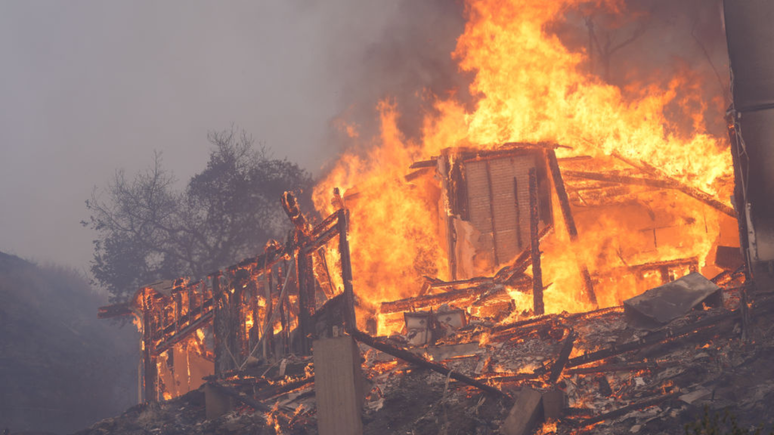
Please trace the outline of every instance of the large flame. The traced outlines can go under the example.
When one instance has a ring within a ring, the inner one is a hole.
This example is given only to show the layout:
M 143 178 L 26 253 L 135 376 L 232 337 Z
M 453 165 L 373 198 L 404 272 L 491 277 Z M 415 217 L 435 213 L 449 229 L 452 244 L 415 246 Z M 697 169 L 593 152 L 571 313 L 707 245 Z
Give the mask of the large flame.
M 476 73 L 470 90 L 478 99 L 472 112 L 456 99 L 437 99 L 434 112 L 425 116 L 421 141 L 407 141 L 397 127 L 398 109 L 393 103 L 380 102 L 381 134 L 375 142 L 347 152 L 315 190 L 315 203 L 320 211 L 332 212 L 330 200 L 333 187 L 342 187 L 351 216 L 351 242 L 356 294 L 375 303 L 416 294 L 422 274 L 448 278 L 444 245 L 438 236 L 438 200 L 431 187 L 407 183 L 404 178 L 412 162 L 439 155 L 443 149 L 458 146 L 489 148 L 508 142 L 554 142 L 574 147 L 572 151 L 558 150 L 559 154 L 603 157 L 615 153 L 635 161 L 643 161 L 691 187 L 717 194 L 733 168 L 725 140 L 707 133 L 703 113 L 707 99 L 698 77 L 685 66 L 666 80 L 618 88 L 587 72 L 587 52 L 568 48 L 546 28 L 563 20 L 567 11 L 587 6 L 625 14 L 625 7 L 618 2 L 570 0 L 466 0 L 467 23 L 453 55 L 462 70 Z M 578 243 L 570 244 L 559 213 L 555 213 L 555 237 L 544 246 L 544 283 L 552 283 L 545 296 L 547 311 L 580 310 L 590 307 L 579 295 L 584 283 L 577 269 L 584 261 L 593 272 L 602 262 L 607 268 L 627 265 L 621 252 L 629 243 L 650 235 L 619 232 L 612 217 L 585 227 Z M 643 197 L 644 207 L 663 207 L 675 217 L 667 224 L 680 227 L 681 222 L 703 222 L 699 225 L 689 226 L 670 242 L 647 252 L 630 252 L 628 258 L 642 263 L 666 259 L 697 257 L 703 267 L 720 228 L 720 217 L 708 207 L 678 193 L 662 193 Z M 642 288 L 635 283 L 620 283 L 618 290 L 597 294 L 601 306 L 614 305 Z M 621 209 L 610 214 L 639 212 Z M 417 189 L 425 191 L 425 195 L 412 194 Z

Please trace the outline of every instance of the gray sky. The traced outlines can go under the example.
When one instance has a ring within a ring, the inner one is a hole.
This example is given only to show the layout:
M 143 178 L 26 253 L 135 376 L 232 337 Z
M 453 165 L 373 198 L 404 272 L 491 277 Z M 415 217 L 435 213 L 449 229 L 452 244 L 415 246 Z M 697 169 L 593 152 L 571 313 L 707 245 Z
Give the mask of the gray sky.
M 276 157 L 287 157 L 315 173 L 336 152 L 325 142 L 330 120 L 346 106 L 341 94 L 358 73 L 358 63 L 370 46 L 383 37 L 388 23 L 397 10 L 396 2 L 375 0 L 177 1 L 5 1 L 0 2 L 0 231 L 0 251 L 44 262 L 51 261 L 84 269 L 91 257 L 93 234 L 78 223 L 88 216 L 84 204 L 94 186 L 103 186 L 119 167 L 131 174 L 151 163 L 154 149 L 163 152 L 164 163 L 182 182 L 204 167 L 207 157 L 206 131 L 238 125 L 273 148 Z

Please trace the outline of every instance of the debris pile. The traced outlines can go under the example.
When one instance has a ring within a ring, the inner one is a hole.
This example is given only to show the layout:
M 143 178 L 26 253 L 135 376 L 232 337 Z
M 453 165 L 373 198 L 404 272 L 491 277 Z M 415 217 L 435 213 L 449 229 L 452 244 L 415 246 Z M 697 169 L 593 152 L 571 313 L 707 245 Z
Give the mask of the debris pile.
M 410 179 L 431 187 L 416 194 L 445 198 L 454 207 L 438 207 L 439 240 L 447 242 L 448 280 L 423 275 L 406 297 L 391 298 L 356 289 L 353 271 L 360 257 L 349 249 L 350 204 L 358 199 L 333 191 L 334 213 L 314 223 L 303 213 L 290 192 L 281 201 L 294 228 L 285 243 L 269 242 L 263 254 L 198 280 L 181 279 L 142 287 L 130 302 L 100 309 L 100 317 L 133 315 L 143 335 L 144 401 L 155 404 L 120 419 L 150 421 L 156 432 L 253 430 L 269 433 L 372 434 L 433 432 L 525 434 L 618 431 L 623 424 L 641 428 L 684 417 L 705 402 L 725 364 L 741 365 L 757 357 L 743 346 L 755 337 L 750 312 L 765 316 L 774 305 L 761 293 L 748 302 L 744 268 L 726 269 L 710 280 L 698 272 L 714 270 L 693 254 L 717 245 L 683 243 L 679 230 L 687 230 L 689 243 L 706 237 L 691 232 L 709 226 L 689 219 L 676 225 L 677 204 L 659 205 L 666 195 L 676 195 L 707 212 L 730 219 L 734 213 L 705 193 L 687 187 L 652 168 L 617 156 L 606 160 L 575 158 L 562 164 L 598 168 L 597 172 L 567 171 L 567 186 L 554 151 L 559 145 L 517 143 L 489 151 L 449 148 L 442 156 L 415 164 Z M 644 203 L 653 209 L 650 226 L 610 259 L 609 242 L 579 238 L 579 231 L 603 216 L 613 215 L 624 234 L 635 233 L 636 215 Z M 656 178 L 634 177 L 632 168 Z M 597 253 L 597 262 L 582 255 L 584 251 Z M 183 410 L 187 418 L 165 415 Z M 742 346 L 732 362 L 731 349 Z M 765 397 L 767 389 L 749 397 Z

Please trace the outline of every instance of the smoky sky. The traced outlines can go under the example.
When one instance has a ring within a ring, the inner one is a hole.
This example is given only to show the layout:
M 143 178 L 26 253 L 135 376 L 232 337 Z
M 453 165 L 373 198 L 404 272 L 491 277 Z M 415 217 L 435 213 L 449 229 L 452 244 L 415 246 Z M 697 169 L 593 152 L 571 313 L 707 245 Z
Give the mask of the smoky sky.
M 316 174 L 339 150 L 330 138 L 331 122 L 355 97 L 351 88 L 368 84 L 361 78 L 368 68 L 395 75 L 400 68 L 394 65 L 364 66 L 364 61 L 383 51 L 395 30 L 408 2 L 348 0 L 232 1 L 33 1 L 22 0 L 0 2 L 0 242 L 0 250 L 42 262 L 54 262 L 85 270 L 91 257 L 93 235 L 78 223 L 88 217 L 84 204 L 95 186 L 104 186 L 119 167 L 132 174 L 151 165 L 154 149 L 162 152 L 164 166 L 173 171 L 181 184 L 204 167 L 208 153 L 207 132 L 238 126 L 273 149 L 275 157 L 286 157 Z M 447 32 L 445 43 L 436 45 L 448 54 L 456 36 Z M 393 62 L 402 62 L 398 53 L 392 53 Z M 435 12 L 424 7 L 425 16 Z
M 450 55 L 464 27 L 462 0 L 331 0 L 221 1 L 187 0 L 106 2 L 99 0 L 44 1 L 34 0 L 0 1 L 0 251 L 43 262 L 53 262 L 86 270 L 91 256 L 93 234 L 78 223 L 89 217 L 84 203 L 95 187 L 104 187 L 120 167 L 131 175 L 151 165 L 154 151 L 161 151 L 164 166 L 174 172 L 181 186 L 205 166 L 209 149 L 207 131 L 241 128 L 272 149 L 276 158 L 286 157 L 319 176 L 351 141 L 337 128 L 339 118 L 359 125 L 362 139 L 378 132 L 376 102 L 389 97 L 398 103 L 402 116 L 398 125 L 410 138 L 419 136 L 422 116 L 432 109 L 430 94 L 443 98 L 451 94 L 471 108 L 477 97 L 467 94 L 474 72 L 461 72 Z M 718 94 L 728 76 L 718 0 L 642 1 L 628 1 L 654 17 L 646 33 L 613 59 L 613 80 L 624 86 L 634 70 L 644 76 L 679 56 L 706 77 L 707 95 Z M 582 17 L 571 15 L 561 39 L 580 48 L 589 41 Z M 622 26 L 613 37 L 626 38 L 630 29 Z M 723 128 L 722 116 L 716 113 L 717 125 Z

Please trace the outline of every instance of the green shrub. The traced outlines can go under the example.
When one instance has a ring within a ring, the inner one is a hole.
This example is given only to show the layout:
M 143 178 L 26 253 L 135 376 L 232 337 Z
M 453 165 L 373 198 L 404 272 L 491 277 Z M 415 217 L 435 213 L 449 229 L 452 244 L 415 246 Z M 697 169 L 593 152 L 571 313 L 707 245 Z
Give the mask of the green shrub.
M 714 411 L 710 412 L 709 407 L 705 405 L 703 417 L 701 419 L 685 425 L 685 435 L 762 435 L 764 427 L 762 423 L 753 428 L 746 428 L 740 427 L 736 416 L 727 409 L 722 414 Z M 774 435 L 774 427 L 767 433 Z

